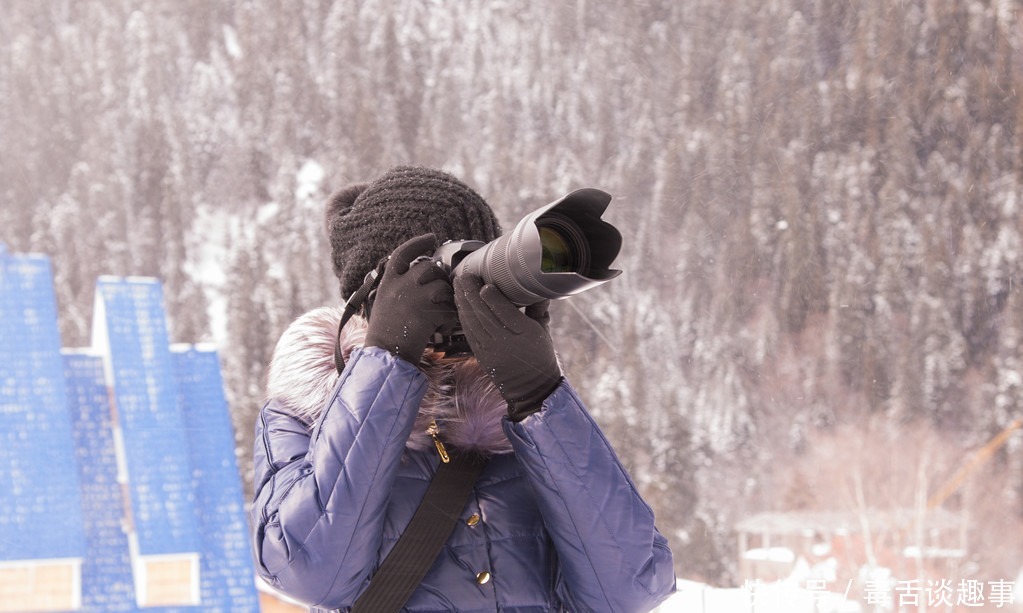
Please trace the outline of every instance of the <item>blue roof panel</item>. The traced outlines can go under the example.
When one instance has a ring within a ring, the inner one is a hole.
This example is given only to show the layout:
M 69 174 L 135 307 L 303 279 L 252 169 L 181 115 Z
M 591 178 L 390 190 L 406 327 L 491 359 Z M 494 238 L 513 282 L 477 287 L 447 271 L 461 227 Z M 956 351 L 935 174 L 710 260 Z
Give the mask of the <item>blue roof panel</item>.
M 67 409 L 53 279 L 49 259 L 43 256 L 25 256 L 0 253 L 0 468 L 0 535 L 0 560 L 13 560 L 82 557 L 86 553 L 79 481 L 72 444 L 71 422 Z
M 114 442 L 112 409 L 105 384 L 102 358 L 98 355 L 64 354 L 64 367 L 69 405 L 73 426 L 75 452 L 78 458 L 79 476 L 81 482 L 87 555 L 82 567 L 82 612 L 136 612 L 133 581 L 127 536 L 123 528 L 126 512 L 120 486 L 117 480 L 117 462 Z
M 186 431 L 178 406 L 175 376 L 169 347 L 162 288 L 158 282 L 148 279 L 102 277 L 97 284 L 97 316 L 103 319 L 94 329 L 100 338 L 93 338 L 93 345 L 107 349 L 109 376 L 113 382 L 115 403 L 123 435 L 135 530 L 138 536 L 139 551 L 142 555 L 199 552 L 199 539 L 193 507 Z
M 180 403 L 188 433 L 197 519 L 202 537 L 201 584 L 203 610 L 211 613 L 258 609 L 258 599 L 254 582 L 255 573 L 249 543 L 246 507 L 235 454 L 234 433 L 224 393 L 218 354 L 213 350 L 188 347 L 174 351 Z

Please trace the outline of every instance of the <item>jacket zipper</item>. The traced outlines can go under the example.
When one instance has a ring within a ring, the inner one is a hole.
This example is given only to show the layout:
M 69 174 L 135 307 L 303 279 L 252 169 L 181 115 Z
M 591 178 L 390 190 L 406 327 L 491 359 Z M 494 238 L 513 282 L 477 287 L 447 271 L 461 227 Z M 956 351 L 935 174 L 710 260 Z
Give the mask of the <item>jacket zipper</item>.
M 445 463 L 449 463 L 450 459 L 449 455 L 444 445 L 440 440 L 438 435 L 440 431 L 435 419 L 434 418 L 429 425 L 426 432 L 432 439 L 442 462 Z

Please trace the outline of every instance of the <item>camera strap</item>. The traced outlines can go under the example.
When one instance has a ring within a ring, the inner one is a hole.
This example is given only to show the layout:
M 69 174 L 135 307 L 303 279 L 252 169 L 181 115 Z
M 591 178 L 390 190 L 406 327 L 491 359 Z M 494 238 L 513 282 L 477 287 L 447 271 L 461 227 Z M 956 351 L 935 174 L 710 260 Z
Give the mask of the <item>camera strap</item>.
M 371 579 L 370 584 L 354 603 L 351 613 L 399 612 L 425 576 L 455 528 L 475 483 L 485 464 L 485 459 L 474 454 L 452 453 L 449 462 L 441 462 L 425 494 L 412 519 Z
M 335 338 L 334 361 L 337 372 L 341 374 L 346 366 L 340 342 L 341 332 L 346 323 L 359 311 L 376 288 L 382 275 L 387 258 L 383 258 L 375 269 L 370 271 L 366 276 L 363 285 L 351 295 L 344 305 L 344 309 Z

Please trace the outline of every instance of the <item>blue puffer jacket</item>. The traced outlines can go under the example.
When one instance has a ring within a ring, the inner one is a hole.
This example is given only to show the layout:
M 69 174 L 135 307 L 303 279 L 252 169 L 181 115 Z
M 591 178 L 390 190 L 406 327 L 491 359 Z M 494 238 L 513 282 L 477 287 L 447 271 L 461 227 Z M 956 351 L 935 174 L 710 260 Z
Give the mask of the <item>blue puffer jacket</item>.
M 546 400 L 541 411 L 516 424 L 505 419 L 501 425 L 511 453 L 494 453 L 479 479 L 453 534 L 406 607 L 410 611 L 648 611 L 674 591 L 672 553 L 654 525 L 654 518 L 602 434 L 571 387 L 564 381 Z M 379 348 L 352 349 L 346 367 L 314 421 L 288 403 L 273 396 L 263 408 L 256 427 L 255 458 L 254 544 L 260 575 L 279 590 L 319 609 L 346 611 L 364 589 L 414 513 L 440 461 L 436 452 L 411 443 L 421 403 L 428 389 L 428 376 L 418 368 Z

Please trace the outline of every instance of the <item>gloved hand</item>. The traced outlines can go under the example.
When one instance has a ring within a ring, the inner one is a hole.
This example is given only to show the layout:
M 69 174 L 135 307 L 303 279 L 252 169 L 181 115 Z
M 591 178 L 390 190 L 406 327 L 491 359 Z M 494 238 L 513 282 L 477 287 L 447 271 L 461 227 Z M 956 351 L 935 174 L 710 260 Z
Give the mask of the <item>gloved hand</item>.
M 491 376 L 498 390 L 508 403 L 509 418 L 517 422 L 539 410 L 543 401 L 561 382 L 561 374 L 548 328 L 549 320 L 549 300 L 528 306 L 523 313 L 493 285 L 484 285 L 482 279 L 476 275 L 465 274 L 454 277 L 455 301 L 461 326 L 472 351 L 483 369 Z
M 451 286 L 447 273 L 431 261 L 425 260 L 413 263 L 416 258 L 426 255 L 436 248 L 436 237 L 432 234 L 425 234 L 409 240 L 398 247 L 386 262 L 384 272 L 376 292 L 368 323 L 365 345 L 384 348 L 413 364 L 418 364 L 430 338 L 438 330 L 450 331 L 458 322 Z

